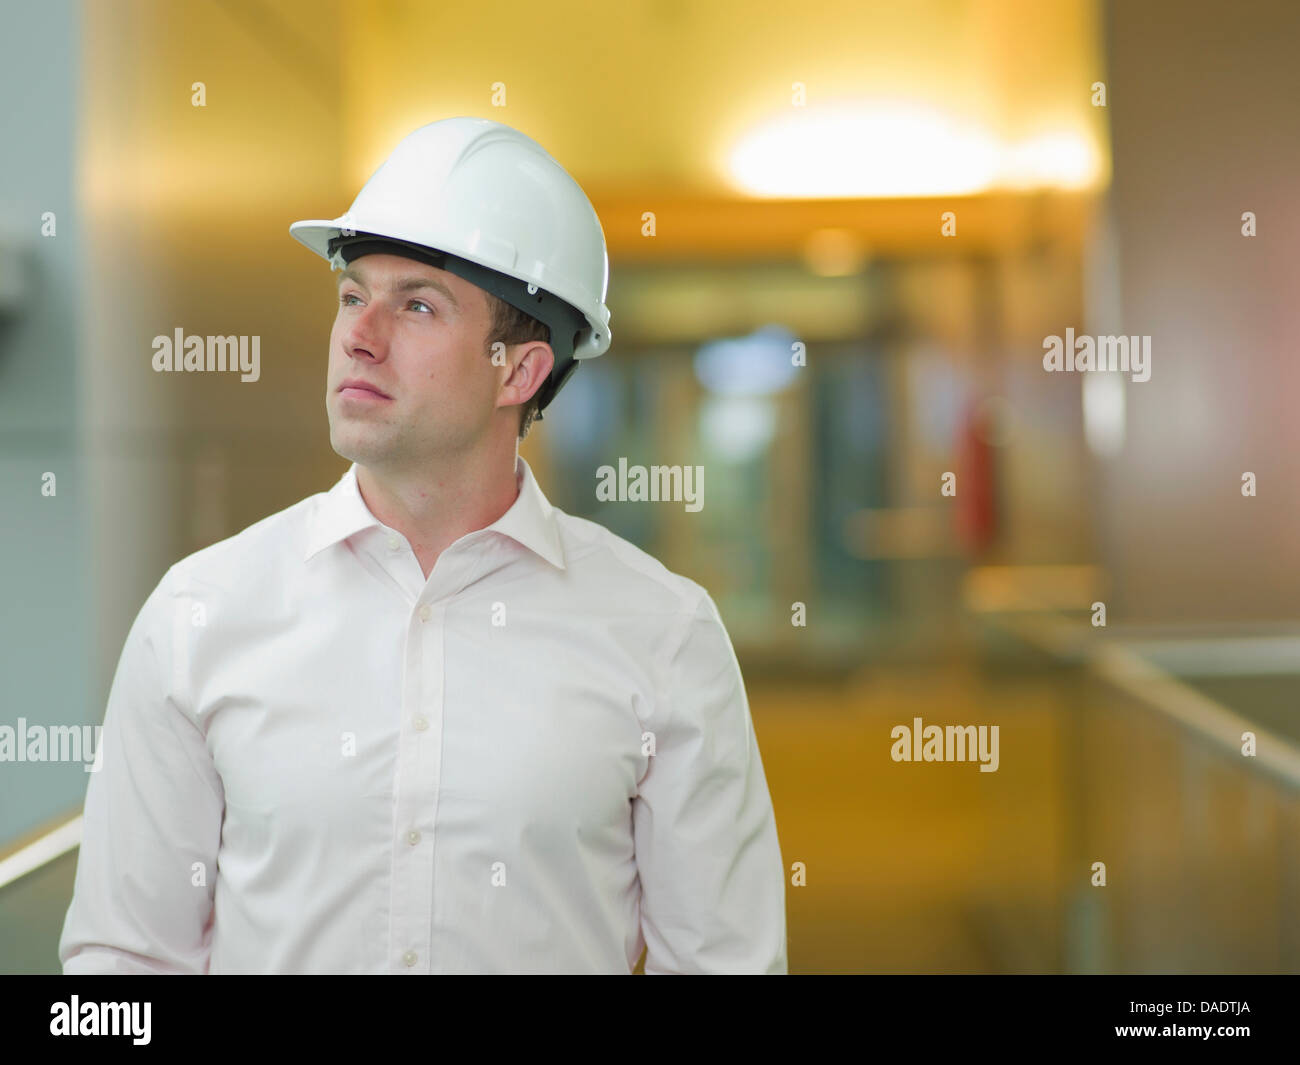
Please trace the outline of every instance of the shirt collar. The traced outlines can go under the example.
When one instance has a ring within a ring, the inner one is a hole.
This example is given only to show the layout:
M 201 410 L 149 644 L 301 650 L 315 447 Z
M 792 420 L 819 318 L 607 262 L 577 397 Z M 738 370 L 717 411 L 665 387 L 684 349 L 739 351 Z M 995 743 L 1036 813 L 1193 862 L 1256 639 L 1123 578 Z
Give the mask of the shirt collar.
M 516 456 L 517 498 L 503 515 L 485 528 L 508 536 L 560 569 L 565 568 L 561 539 L 553 508 L 538 485 L 529 466 L 522 456 Z M 319 504 L 310 520 L 305 561 L 325 548 L 369 527 L 381 527 L 382 523 L 370 512 L 359 490 L 356 477 L 357 465 L 355 461 Z

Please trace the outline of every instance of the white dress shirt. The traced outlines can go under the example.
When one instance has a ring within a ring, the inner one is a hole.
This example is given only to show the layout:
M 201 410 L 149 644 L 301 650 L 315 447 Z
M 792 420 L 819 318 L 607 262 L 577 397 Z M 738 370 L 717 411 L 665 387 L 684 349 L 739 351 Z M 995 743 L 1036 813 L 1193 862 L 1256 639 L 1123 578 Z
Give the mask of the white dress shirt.
M 75 889 L 58 948 L 64 973 L 629 973 L 647 946 L 646 973 L 786 973 L 785 877 L 772 808 L 739 666 L 715 604 L 707 592 L 603 527 L 551 507 L 521 456 L 515 467 L 520 494 L 502 518 L 444 549 L 427 580 L 407 540 L 372 516 L 358 489 L 355 465 L 333 486 L 173 565 L 146 601 L 128 634 L 108 698 L 101 769 L 90 776 Z

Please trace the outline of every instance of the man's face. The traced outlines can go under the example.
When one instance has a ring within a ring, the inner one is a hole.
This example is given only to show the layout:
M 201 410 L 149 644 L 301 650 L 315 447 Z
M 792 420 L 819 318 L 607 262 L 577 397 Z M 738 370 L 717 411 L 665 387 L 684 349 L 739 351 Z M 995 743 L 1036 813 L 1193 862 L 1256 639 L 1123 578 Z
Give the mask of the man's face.
M 393 472 L 422 469 L 431 458 L 471 451 L 486 435 L 496 406 L 500 372 L 486 355 L 490 316 L 486 292 L 445 270 L 394 255 L 370 253 L 353 261 L 339 279 L 339 307 L 330 338 L 326 401 L 332 447 L 340 455 L 363 466 Z M 387 397 L 343 385 L 352 380 L 363 382 Z

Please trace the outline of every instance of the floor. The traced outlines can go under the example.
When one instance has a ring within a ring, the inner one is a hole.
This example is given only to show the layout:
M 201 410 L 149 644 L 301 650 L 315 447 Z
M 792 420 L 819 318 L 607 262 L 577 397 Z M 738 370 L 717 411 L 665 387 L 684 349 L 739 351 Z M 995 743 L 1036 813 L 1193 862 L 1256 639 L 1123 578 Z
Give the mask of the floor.
M 996 670 L 975 662 L 868 670 L 837 685 L 746 680 L 786 868 L 803 862 L 806 886 L 787 886 L 789 964 L 791 973 L 1043 973 L 1069 971 L 1289 971 L 1295 971 L 1299 933 L 1292 918 L 1300 866 L 1294 841 L 1296 809 L 1279 805 L 1263 785 L 1215 775 L 1193 777 L 1168 725 L 1128 708 L 1086 706 L 1090 738 L 1083 744 L 1077 677 L 1053 670 Z M 75 872 L 75 851 L 0 893 L 0 972 L 57 973 L 56 947 Z M 999 768 L 984 774 L 975 762 L 894 762 L 891 729 L 918 717 L 926 724 L 999 726 Z M 1110 885 L 1095 886 L 1091 862 L 1105 857 Z M 1078 753 L 1086 747 L 1091 753 L 1085 788 Z

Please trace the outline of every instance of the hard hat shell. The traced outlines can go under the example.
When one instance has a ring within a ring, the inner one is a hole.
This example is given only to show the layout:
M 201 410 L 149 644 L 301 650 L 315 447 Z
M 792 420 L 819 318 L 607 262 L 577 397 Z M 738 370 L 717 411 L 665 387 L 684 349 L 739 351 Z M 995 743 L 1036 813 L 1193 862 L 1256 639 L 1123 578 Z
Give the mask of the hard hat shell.
M 292 236 L 337 267 L 341 262 L 330 247 L 341 237 L 371 235 L 448 253 L 554 295 L 579 311 L 587 326 L 575 338 L 572 360 L 600 357 L 610 347 L 609 311 L 605 304 L 608 282 L 608 260 L 603 231 L 593 207 L 579 185 L 538 143 L 512 127 L 487 119 L 455 117 L 425 125 L 407 135 L 366 183 L 347 212 L 338 218 L 296 221 L 289 227 Z M 573 366 L 558 352 L 549 384 L 563 383 Z

